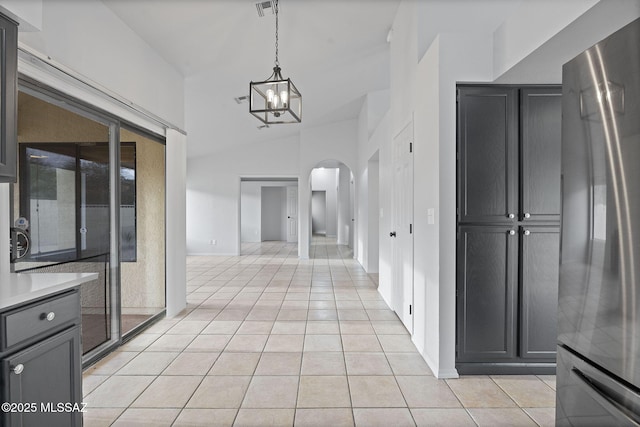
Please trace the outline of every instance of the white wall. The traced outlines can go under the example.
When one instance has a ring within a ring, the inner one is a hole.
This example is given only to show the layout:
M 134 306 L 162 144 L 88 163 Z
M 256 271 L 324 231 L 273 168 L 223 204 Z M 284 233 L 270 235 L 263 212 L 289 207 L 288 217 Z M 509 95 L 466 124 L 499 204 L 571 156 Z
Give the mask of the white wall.
M 324 191 L 326 195 L 326 204 L 325 231 L 327 237 L 337 237 L 338 211 L 338 177 L 339 169 L 335 168 L 314 168 L 311 174 L 311 191 Z
M 351 187 L 351 171 L 344 165 L 340 165 L 338 169 L 337 196 L 337 244 L 344 245 L 350 245 L 350 237 L 355 221 L 352 225 L 352 213 L 351 198 L 352 194 Z
M 361 109 L 358 119 L 358 168 L 356 194 L 357 199 L 354 213 L 356 220 L 356 234 L 354 251 L 357 259 L 368 273 L 378 273 L 379 242 L 382 237 L 380 227 L 380 208 L 379 204 L 380 194 L 380 188 L 376 185 L 379 181 L 379 168 L 380 148 L 389 138 L 389 124 L 390 120 L 389 105 L 389 90 L 368 94 L 366 100 Z M 370 162 L 374 159 L 375 163 L 374 179 L 371 178 Z M 373 218 L 371 210 L 375 210 Z
M 299 150 L 298 137 L 281 140 L 260 142 L 256 144 L 239 146 L 210 156 L 193 158 L 188 159 L 187 188 L 187 253 L 192 254 L 240 254 L 240 177 L 260 177 L 297 178 L 299 173 Z M 217 245 L 210 245 L 209 240 L 216 240 Z
M 19 23 L 20 27 L 20 31 L 39 31 L 42 29 L 43 13 L 43 0 L 31 0 L 27 1 L 23 0 L 4 0 L 0 2 L 0 12 L 13 19 Z
M 570 23 L 583 14 L 596 4 L 598 0 L 538 0 L 534 2 L 523 2 L 516 13 L 504 22 L 494 33 L 493 62 L 493 72 L 496 77 L 510 69 L 554 36 Z
M 262 185 L 258 182 L 251 182 L 243 181 L 241 184 L 240 208 L 241 214 L 241 242 L 255 243 L 261 241 L 262 231 L 261 213 Z
M 240 216 L 240 177 L 298 177 L 299 199 L 299 255 L 303 258 L 308 258 L 310 237 L 310 178 L 312 169 L 322 160 L 335 159 L 351 167 L 356 163 L 357 128 L 355 119 L 302 130 L 300 136 L 280 140 L 264 141 L 253 144 L 241 143 L 235 147 L 207 156 L 188 158 L 187 195 L 187 250 L 189 254 L 239 254 Z M 200 122 L 192 125 L 199 127 L 197 135 L 207 135 L 211 138 L 220 138 L 213 129 L 206 130 L 208 123 Z M 205 107 L 196 96 L 194 103 L 187 97 L 187 111 Z M 212 238 L 218 241 L 214 247 L 208 243 Z
M 367 177 L 368 181 L 367 196 L 367 204 L 366 208 L 367 216 L 367 251 L 365 269 L 368 273 L 378 273 L 379 263 L 379 237 L 380 233 L 379 226 L 379 159 L 378 152 L 369 159 L 367 167 Z
M 89 0 L 77 1 L 42 1 L 42 32 L 19 32 L 19 42 L 24 44 L 91 79 L 101 85 L 184 129 L 184 81 L 182 76 L 99 0 Z

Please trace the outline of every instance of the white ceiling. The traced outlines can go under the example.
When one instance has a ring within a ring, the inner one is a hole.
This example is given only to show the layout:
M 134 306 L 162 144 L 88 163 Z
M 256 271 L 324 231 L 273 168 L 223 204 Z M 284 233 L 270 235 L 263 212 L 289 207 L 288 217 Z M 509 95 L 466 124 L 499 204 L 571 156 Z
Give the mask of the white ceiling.
M 280 30 L 279 57 L 284 77 L 290 77 L 303 95 L 303 124 L 278 125 L 258 131 L 260 122 L 248 113 L 248 104 L 237 104 L 232 98 L 248 94 L 249 81 L 265 80 L 271 73 L 274 59 L 275 21 L 273 14 L 258 18 L 254 0 L 101 0 L 168 62 L 185 77 L 186 105 L 186 125 L 189 136 L 189 157 L 208 154 L 238 144 L 291 137 L 304 128 L 357 117 L 367 93 L 389 88 L 389 46 L 387 38 L 401 0 L 280 0 Z M 515 10 L 522 0 L 418 0 L 419 43 L 417 55 L 423 53 L 437 33 L 471 31 L 491 33 Z

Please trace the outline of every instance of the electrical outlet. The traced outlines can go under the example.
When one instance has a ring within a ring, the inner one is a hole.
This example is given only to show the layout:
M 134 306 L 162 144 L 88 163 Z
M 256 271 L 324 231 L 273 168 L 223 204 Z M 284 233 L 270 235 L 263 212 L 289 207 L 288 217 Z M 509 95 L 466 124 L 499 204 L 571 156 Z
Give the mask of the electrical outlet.
M 217 241 L 213 239 L 212 238 L 209 242 L 210 245 L 216 245 L 217 243 Z

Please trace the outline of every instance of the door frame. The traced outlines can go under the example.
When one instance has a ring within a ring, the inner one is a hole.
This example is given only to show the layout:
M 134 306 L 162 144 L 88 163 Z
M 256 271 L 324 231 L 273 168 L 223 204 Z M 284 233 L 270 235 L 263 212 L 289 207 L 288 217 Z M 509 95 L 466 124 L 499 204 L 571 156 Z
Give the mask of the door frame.
M 282 182 L 282 186 L 286 187 L 291 186 L 296 186 L 298 189 L 298 216 L 299 218 L 300 206 L 300 199 L 299 176 L 293 175 L 241 175 L 238 177 L 237 186 L 236 235 L 236 244 L 237 250 L 235 254 L 236 256 L 240 256 L 242 251 L 242 224 L 241 220 L 242 208 L 241 200 L 242 192 L 242 182 Z M 298 219 L 298 241 L 296 242 L 298 251 L 299 254 L 300 221 Z
M 414 243 L 414 162 L 413 154 L 414 140 L 414 121 L 412 117 L 392 139 L 392 187 L 393 191 L 392 196 L 391 227 L 396 234 L 391 242 L 392 250 L 391 276 L 392 282 L 391 302 L 394 310 L 412 336 L 414 329 L 415 308 L 414 295 L 414 271 L 415 263 L 414 256 L 415 252 Z M 404 182 L 400 185 L 406 186 L 410 184 L 410 188 L 406 193 L 409 198 L 405 207 L 409 220 L 408 229 L 398 229 L 402 218 L 398 218 L 398 213 L 396 172 L 397 162 L 396 144 L 407 143 L 406 152 L 410 155 L 411 175 L 408 179 L 411 183 Z M 410 250 L 410 257 L 402 257 L 402 262 L 398 262 L 401 254 L 397 251 L 406 250 Z M 400 234 L 403 238 L 407 247 L 400 247 L 401 242 L 396 238 Z M 409 271 L 409 277 L 399 276 L 402 271 Z M 411 264 L 409 268 L 403 267 L 408 259 Z M 403 283 L 398 283 L 400 278 Z M 409 301 L 409 307 L 406 306 Z

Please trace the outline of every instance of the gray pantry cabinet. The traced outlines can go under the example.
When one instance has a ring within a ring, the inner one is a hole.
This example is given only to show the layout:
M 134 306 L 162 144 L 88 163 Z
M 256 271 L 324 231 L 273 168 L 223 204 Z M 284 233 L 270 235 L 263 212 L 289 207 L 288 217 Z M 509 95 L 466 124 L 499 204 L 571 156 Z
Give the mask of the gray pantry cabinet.
M 15 182 L 17 170 L 17 50 L 18 32 L 17 23 L 0 14 L 0 183 Z
M 556 86 L 506 86 L 458 85 L 457 206 L 457 311 L 456 366 L 460 374 L 554 373 L 555 366 L 560 210 L 561 88 Z
M 82 408 L 82 377 L 80 331 L 80 296 L 78 287 L 70 291 L 49 296 L 36 301 L 10 308 L 0 313 L 0 327 L 3 335 L 0 341 L 1 383 L 2 403 L 11 405 L 9 413 L 3 410 L 1 425 L 15 427 L 47 426 L 52 427 L 70 427 L 82 425 L 82 413 L 77 410 Z

